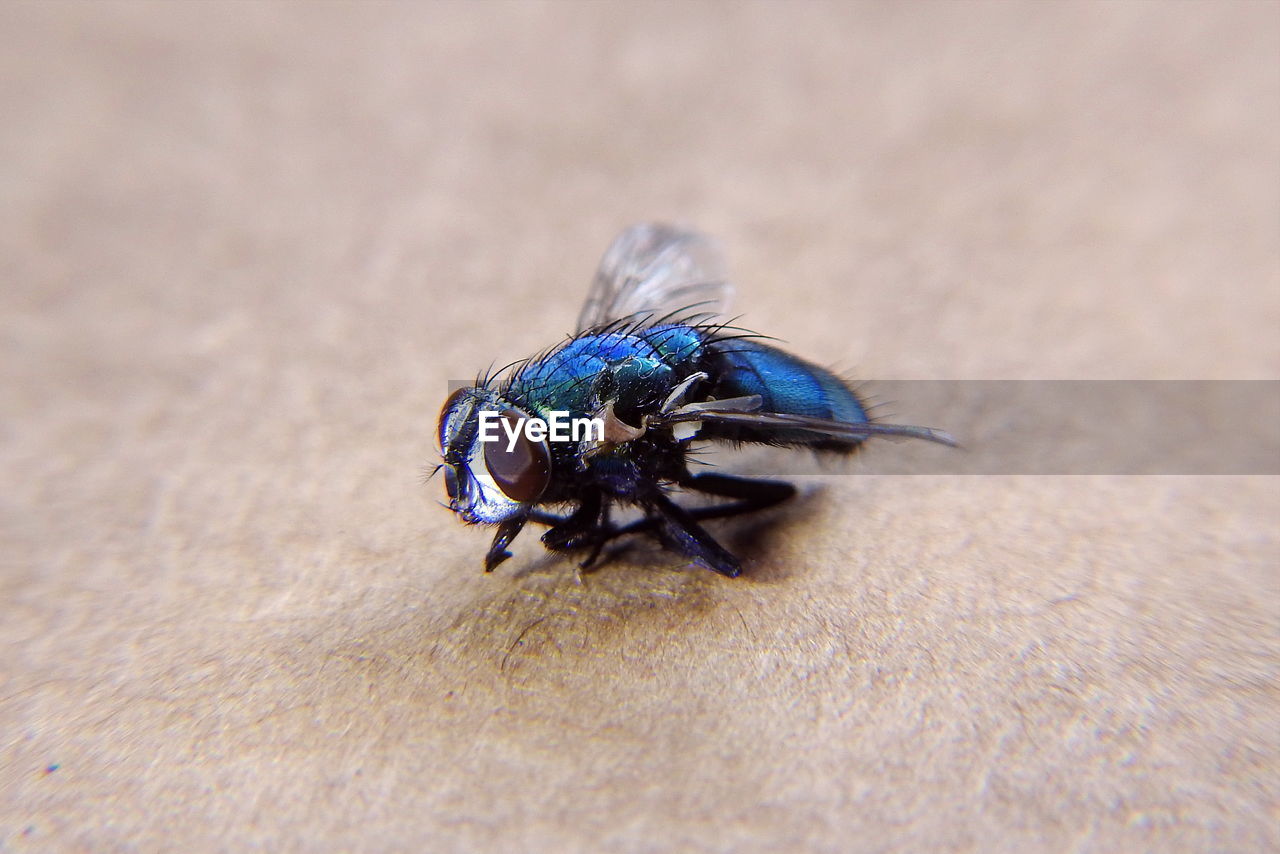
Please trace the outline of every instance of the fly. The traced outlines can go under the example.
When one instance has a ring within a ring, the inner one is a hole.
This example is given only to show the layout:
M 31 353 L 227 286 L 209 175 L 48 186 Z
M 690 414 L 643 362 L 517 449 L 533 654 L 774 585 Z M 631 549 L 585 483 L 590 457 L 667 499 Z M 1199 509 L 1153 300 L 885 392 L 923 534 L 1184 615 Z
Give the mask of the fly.
M 541 542 L 556 552 L 585 552 L 584 569 L 596 561 L 606 543 L 625 534 L 648 533 L 672 549 L 725 576 L 738 577 L 741 562 L 709 535 L 700 522 L 766 508 L 795 495 L 791 483 L 688 471 L 690 446 L 693 441 L 742 442 L 805 448 L 846 455 L 874 436 L 907 437 L 954 445 L 950 434 L 930 428 L 872 422 L 860 397 L 834 373 L 788 353 L 722 320 L 732 290 L 717 248 L 702 235 L 662 225 L 642 224 L 626 229 L 606 250 L 569 341 L 452 393 L 440 411 L 439 432 L 448 505 L 466 523 L 498 526 L 483 565 L 490 572 L 511 554 L 507 548 L 529 521 L 547 526 Z M 675 487 L 728 500 L 712 507 L 684 508 L 670 498 Z M 610 522 L 611 507 L 638 506 L 642 517 L 622 526 Z M 587 430 L 557 435 L 547 427 L 558 423 L 585 424 Z M 569 508 L 563 516 L 548 508 Z

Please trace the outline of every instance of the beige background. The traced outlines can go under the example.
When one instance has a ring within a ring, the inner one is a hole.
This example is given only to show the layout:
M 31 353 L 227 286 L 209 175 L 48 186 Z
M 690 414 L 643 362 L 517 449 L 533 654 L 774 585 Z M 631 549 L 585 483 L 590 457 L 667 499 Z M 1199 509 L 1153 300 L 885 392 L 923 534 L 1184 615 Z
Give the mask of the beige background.
M 276 850 L 1275 850 L 1280 792 L 1280 484 L 1275 477 L 810 477 L 802 499 L 766 519 L 714 529 L 749 559 L 746 577 L 728 581 L 645 545 L 581 582 L 528 535 L 496 575 L 478 571 L 487 538 L 437 506 L 441 484 L 421 485 L 446 382 L 550 345 L 568 331 L 599 253 L 623 224 L 656 217 L 694 224 L 724 241 L 747 322 L 817 360 L 879 378 L 1280 378 L 1280 6 L 1273 4 L 810 4 L 138 5 L 0 5 L 0 262 L 3 279 L 0 628 L 0 849 Z

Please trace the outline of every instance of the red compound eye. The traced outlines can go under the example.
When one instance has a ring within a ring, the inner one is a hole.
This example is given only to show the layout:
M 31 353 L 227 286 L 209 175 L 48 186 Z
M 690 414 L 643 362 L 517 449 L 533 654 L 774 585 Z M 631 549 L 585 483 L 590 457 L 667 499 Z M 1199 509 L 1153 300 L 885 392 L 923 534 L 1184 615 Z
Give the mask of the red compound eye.
M 523 431 L 524 415 L 507 409 L 498 416 L 509 426 L 504 426 L 497 440 L 484 443 L 484 458 L 487 470 L 504 494 L 513 500 L 521 502 L 532 502 L 542 494 L 550 481 L 550 454 L 545 442 L 534 442 L 527 438 Z M 508 446 L 510 442 L 506 430 L 518 428 L 519 432 L 509 451 Z

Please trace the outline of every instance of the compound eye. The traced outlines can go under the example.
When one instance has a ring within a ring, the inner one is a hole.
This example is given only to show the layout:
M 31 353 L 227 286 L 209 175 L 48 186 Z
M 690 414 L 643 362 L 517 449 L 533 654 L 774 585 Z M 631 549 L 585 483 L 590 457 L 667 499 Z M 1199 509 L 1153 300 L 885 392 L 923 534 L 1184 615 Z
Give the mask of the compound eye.
M 545 442 L 532 442 L 523 432 L 524 416 L 509 409 L 500 413 L 499 417 L 510 426 L 503 427 L 497 440 L 484 443 L 484 461 L 489 473 L 504 494 L 516 502 L 531 502 L 537 499 L 547 487 L 550 479 L 550 455 Z M 507 429 L 520 429 L 510 450 Z

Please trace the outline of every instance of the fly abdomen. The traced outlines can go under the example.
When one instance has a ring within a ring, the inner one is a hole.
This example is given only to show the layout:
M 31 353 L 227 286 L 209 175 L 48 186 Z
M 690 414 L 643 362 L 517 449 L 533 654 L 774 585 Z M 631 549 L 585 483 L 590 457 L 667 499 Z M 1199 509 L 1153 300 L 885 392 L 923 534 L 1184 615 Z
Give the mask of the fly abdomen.
M 856 423 L 868 422 L 865 406 L 847 383 L 828 370 L 776 348 L 748 339 L 709 342 L 706 354 L 706 369 L 711 379 L 710 396 L 719 400 L 758 394 L 762 399 L 762 411 Z M 849 452 L 859 444 L 859 440 L 848 441 L 805 432 L 754 428 L 743 425 L 708 425 L 701 435 L 705 438 L 784 445 L 802 445 L 821 450 Z

